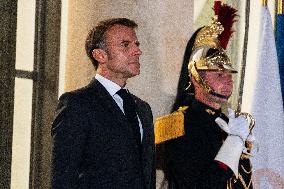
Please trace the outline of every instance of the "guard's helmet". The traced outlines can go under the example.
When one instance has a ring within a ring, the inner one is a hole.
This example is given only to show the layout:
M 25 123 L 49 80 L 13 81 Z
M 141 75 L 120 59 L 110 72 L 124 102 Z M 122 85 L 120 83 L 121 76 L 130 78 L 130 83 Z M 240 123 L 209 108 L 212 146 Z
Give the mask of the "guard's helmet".
M 190 76 L 194 78 L 206 91 L 210 93 L 213 92 L 210 86 L 206 84 L 203 80 L 201 76 L 199 75 L 199 71 L 217 71 L 233 73 L 237 73 L 237 71 L 233 68 L 230 60 L 225 51 L 221 46 L 218 37 L 222 33 L 224 29 L 220 22 L 218 21 L 216 17 L 213 17 L 211 24 L 202 28 L 197 34 L 193 47 L 191 56 L 189 60 L 188 66 L 188 70 L 190 74 Z
M 181 106 L 185 104 L 190 101 L 193 93 L 194 87 L 191 86 L 191 77 L 193 77 L 207 92 L 212 94 L 216 94 L 206 82 L 205 83 L 199 73 L 201 71 L 220 71 L 224 72 L 237 73 L 237 71 L 233 68 L 230 60 L 225 51 L 227 45 L 232 33 L 233 33 L 232 26 L 235 21 L 236 14 L 237 10 L 232 7 L 222 3 L 221 1 L 215 1 L 213 9 L 214 9 L 215 14 L 210 25 L 200 28 L 193 34 L 188 42 L 185 50 L 184 57 L 180 74 L 178 85 L 177 94 L 175 102 L 173 106 L 173 111 L 177 110 Z

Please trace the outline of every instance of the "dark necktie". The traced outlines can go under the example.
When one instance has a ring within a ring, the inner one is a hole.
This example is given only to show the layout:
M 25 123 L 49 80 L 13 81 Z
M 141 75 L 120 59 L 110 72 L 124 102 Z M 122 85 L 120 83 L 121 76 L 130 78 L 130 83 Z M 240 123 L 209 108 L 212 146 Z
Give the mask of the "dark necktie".
M 141 139 L 140 130 L 139 124 L 135 108 L 135 104 L 134 100 L 131 96 L 126 90 L 127 89 L 120 89 L 117 93 L 123 100 L 123 107 L 125 115 L 130 124 L 131 124 L 133 132 L 135 136 L 138 143 L 139 144 L 141 143 Z

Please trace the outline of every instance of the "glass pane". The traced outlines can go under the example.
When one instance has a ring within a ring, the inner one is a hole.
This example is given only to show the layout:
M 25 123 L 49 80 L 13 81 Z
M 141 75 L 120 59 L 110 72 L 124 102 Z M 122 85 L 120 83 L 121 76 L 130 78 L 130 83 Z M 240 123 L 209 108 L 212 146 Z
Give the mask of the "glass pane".
M 24 79 L 16 78 L 15 81 L 15 87 L 14 110 L 13 134 L 12 155 L 11 189 L 29 189 L 29 176 L 31 140 L 31 131 L 32 109 L 32 101 L 33 81 L 28 79 Z
M 17 27 L 16 48 L 16 69 L 31 71 L 33 70 L 34 50 L 34 46 L 35 24 L 35 0 L 18 0 L 17 21 Z
M 61 96 L 65 91 L 65 75 L 66 65 L 67 47 L 67 38 L 68 34 L 67 30 L 68 22 L 68 1 L 62 1 L 61 8 L 61 25 L 60 44 L 60 55 L 59 74 L 59 81 L 58 96 Z

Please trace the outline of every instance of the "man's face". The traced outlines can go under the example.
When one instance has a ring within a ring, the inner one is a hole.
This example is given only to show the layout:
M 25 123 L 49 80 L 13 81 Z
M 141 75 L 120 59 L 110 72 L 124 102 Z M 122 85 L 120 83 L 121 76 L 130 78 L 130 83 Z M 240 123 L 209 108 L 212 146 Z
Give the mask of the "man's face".
M 127 79 L 140 74 L 140 67 L 139 58 L 142 52 L 139 48 L 139 42 L 135 33 L 134 29 L 121 25 L 114 25 L 106 32 L 106 36 L 107 58 L 106 67 L 110 74 L 114 76 Z
M 232 74 L 227 72 L 223 72 L 207 71 L 204 76 L 204 80 L 215 92 L 219 94 L 227 97 L 226 99 L 217 97 L 213 95 L 209 94 L 208 93 L 208 98 L 212 101 L 216 102 L 217 103 L 222 103 L 226 102 L 229 97 L 231 96 L 233 88 L 233 85 Z

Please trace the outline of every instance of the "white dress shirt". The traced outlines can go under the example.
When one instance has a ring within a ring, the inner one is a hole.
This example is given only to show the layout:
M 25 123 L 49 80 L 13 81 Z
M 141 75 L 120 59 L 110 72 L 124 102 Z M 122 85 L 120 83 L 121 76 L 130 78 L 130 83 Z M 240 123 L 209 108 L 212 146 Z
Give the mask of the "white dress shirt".
M 108 79 L 98 74 L 96 74 L 95 77 L 105 88 L 112 97 L 123 113 L 124 113 L 123 104 L 123 99 L 117 94 L 116 93 L 122 88 L 119 85 Z M 137 114 L 140 130 L 141 140 L 142 142 L 143 134 L 143 129 L 141 121 L 138 115 Z M 123 89 L 127 89 L 126 85 Z

